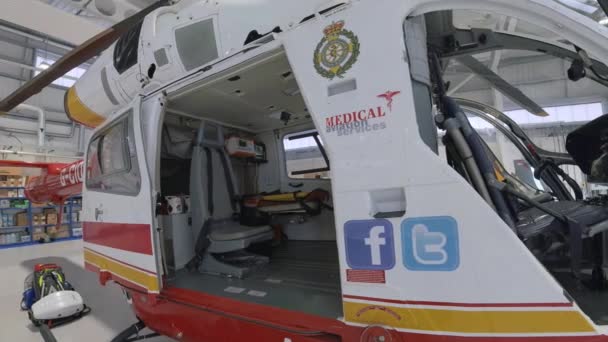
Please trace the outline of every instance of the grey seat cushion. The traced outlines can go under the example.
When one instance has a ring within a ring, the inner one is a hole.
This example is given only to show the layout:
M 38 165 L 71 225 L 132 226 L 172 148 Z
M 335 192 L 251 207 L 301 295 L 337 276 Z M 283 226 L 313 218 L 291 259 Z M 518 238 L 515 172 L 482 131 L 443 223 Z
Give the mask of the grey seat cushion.
M 578 222 L 586 226 L 591 226 L 599 223 L 608 220 L 608 208 L 601 206 L 592 205 L 577 201 L 557 201 L 553 202 L 542 203 L 553 210 L 568 216 Z M 558 220 L 542 211 L 536 208 L 532 208 L 523 211 L 518 215 L 519 221 L 517 225 L 517 230 L 525 239 L 547 231 L 562 227 L 562 223 Z
M 208 237 L 213 241 L 224 241 L 239 240 L 248 238 L 254 236 L 272 231 L 272 228 L 269 226 L 251 227 L 241 225 L 237 222 L 229 221 L 223 221 L 225 222 L 214 223 L 211 228 L 212 230 Z

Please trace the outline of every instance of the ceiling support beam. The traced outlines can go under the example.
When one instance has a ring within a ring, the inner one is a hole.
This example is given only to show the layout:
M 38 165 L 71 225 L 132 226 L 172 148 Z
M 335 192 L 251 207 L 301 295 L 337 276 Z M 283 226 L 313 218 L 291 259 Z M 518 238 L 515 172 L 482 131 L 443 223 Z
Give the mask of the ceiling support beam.
M 0 20 L 2 20 L 27 29 L 35 31 L 44 36 L 48 36 L 58 40 L 63 41 L 72 45 L 79 45 L 100 32 L 104 29 L 85 19 L 63 11 L 37 0 L 19 0 L 17 1 L 4 1 L 0 13 Z

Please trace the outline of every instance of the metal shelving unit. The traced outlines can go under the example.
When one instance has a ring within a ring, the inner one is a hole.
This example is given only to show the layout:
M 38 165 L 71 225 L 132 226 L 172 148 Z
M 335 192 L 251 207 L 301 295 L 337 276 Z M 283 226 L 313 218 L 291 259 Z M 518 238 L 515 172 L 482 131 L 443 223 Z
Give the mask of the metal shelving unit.
M 0 213 L 26 211 L 28 219 L 28 225 L 22 226 L 18 226 L 0 227 L 0 235 L 5 235 L 23 232 L 26 234 L 16 234 L 19 241 L 6 243 L 0 243 L 0 249 L 4 249 L 9 248 L 39 244 L 39 242 L 34 240 L 34 230 L 42 228 L 46 232 L 51 227 L 56 226 L 56 224 L 40 224 L 34 225 L 33 215 L 39 211 L 41 212 L 46 209 L 60 209 L 60 205 L 34 207 L 29 200 L 26 207 L 20 207 L 0 208 Z M 55 238 L 52 242 L 80 239 L 82 238 L 81 234 L 74 235 L 74 229 L 83 227 L 81 223 L 73 220 L 73 213 L 81 209 L 81 205 L 76 202 L 81 200 L 81 196 L 74 196 L 65 201 L 63 209 L 61 226 L 68 226 L 69 237 Z M 28 200 L 25 197 L 0 197 L 0 200 Z M 0 190 L 24 190 L 24 187 L 0 187 Z M 29 236 L 29 241 L 21 241 L 21 236 Z

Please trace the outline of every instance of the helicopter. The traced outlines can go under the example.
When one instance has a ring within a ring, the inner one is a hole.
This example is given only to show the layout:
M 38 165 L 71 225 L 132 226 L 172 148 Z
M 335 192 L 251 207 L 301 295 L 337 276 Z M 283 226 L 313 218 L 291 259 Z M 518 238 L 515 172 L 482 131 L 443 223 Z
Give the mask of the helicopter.
M 112 341 L 138 340 L 144 327 L 179 341 L 227 340 L 282 341 L 608 341 L 602 314 L 583 308 L 581 297 L 592 296 L 599 307 L 605 283 L 600 238 L 608 226 L 608 208 L 601 198 L 592 203 L 582 199 L 558 165 L 581 163 L 580 146 L 589 146 L 588 134 L 573 134 L 570 154 L 552 155 L 532 146 L 503 112 L 451 97 L 444 76 L 446 60 L 455 59 L 533 115 L 548 116 L 544 109 L 471 55 L 507 48 L 540 52 L 571 62 L 572 80 L 586 77 L 606 86 L 608 31 L 591 20 L 550 0 L 475 1 L 459 0 L 259 1 L 159 1 L 85 42 L 0 102 L 0 110 L 7 112 L 80 63 L 98 55 L 90 70 L 66 92 L 65 109 L 71 119 L 94 129 L 84 160 L 61 168 L 34 165 L 47 170 L 28 184 L 28 192 L 54 193 L 44 175 L 57 182 L 64 195 L 82 191 L 85 268 L 98 274 L 100 283 L 119 283 L 139 320 Z M 469 123 L 468 112 L 480 113 L 513 134 L 550 191 L 534 191 L 508 174 Z M 484 10 L 527 20 L 563 38 L 557 43 L 509 31 L 454 27 L 450 11 L 461 9 Z M 449 164 L 439 156 L 437 129 L 443 130 Z M 599 158 L 603 150 L 598 147 L 591 158 Z

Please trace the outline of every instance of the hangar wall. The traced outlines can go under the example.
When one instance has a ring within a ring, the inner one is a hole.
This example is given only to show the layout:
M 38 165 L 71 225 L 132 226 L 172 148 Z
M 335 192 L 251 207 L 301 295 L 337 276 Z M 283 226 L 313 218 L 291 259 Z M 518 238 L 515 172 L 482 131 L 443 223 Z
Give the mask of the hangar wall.
M 67 88 L 59 85 L 51 85 L 25 103 L 40 108 L 45 112 L 46 120 L 46 128 L 44 146 L 38 146 L 39 113 L 31 110 L 16 109 L 6 115 L 0 115 L 0 151 L 15 151 L 29 153 L 33 152 L 41 155 L 20 155 L 0 152 L 1 158 L 31 161 L 73 161 L 75 158 L 62 158 L 58 156 L 77 157 L 82 155 L 86 139 L 91 131 L 73 122 L 67 117 L 63 108 L 64 95 Z M 6 96 L 33 77 L 36 55 L 44 57 L 63 55 L 71 48 L 52 41 L 47 38 L 37 38 L 29 33 L 19 34 L 18 30 L 11 27 L 0 28 L 0 97 Z

